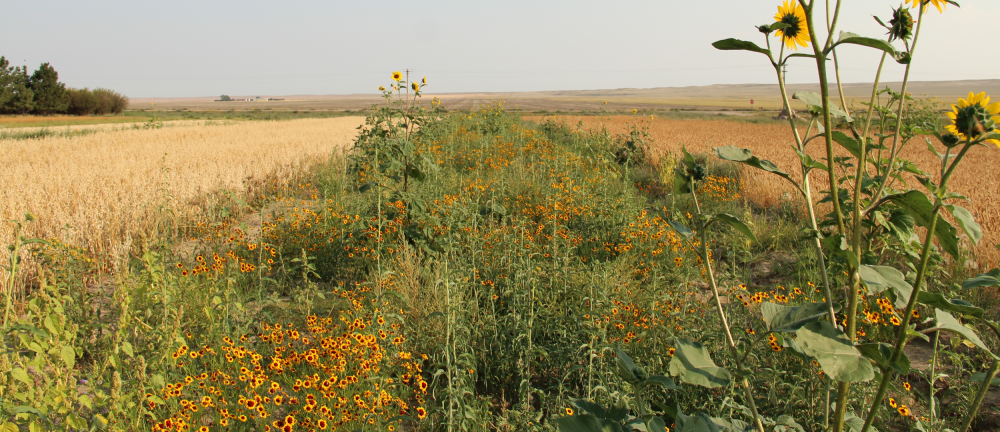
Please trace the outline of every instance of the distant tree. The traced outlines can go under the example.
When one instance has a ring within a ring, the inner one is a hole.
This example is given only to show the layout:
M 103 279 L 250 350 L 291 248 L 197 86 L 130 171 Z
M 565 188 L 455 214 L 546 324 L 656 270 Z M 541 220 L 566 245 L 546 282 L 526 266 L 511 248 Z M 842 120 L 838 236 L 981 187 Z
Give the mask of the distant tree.
M 14 73 L 14 68 L 10 67 L 9 62 L 5 57 L 0 56 L 0 109 L 4 109 L 12 96 L 13 85 L 15 80 Z
M 220 101 L 232 101 L 231 97 L 223 94 L 223 95 L 220 96 Z
M 82 116 L 93 114 L 98 110 L 100 103 L 98 98 L 93 92 L 86 88 L 82 89 L 75 89 L 71 88 L 66 91 L 67 99 L 67 106 L 66 111 L 68 114 Z
M 128 98 L 121 94 L 112 90 L 103 88 L 97 88 L 92 91 L 93 97 L 97 100 L 96 107 L 92 113 L 97 115 L 116 114 L 121 114 L 128 105 Z
M 28 77 L 28 67 L 20 66 L 22 67 L 5 68 L 6 70 L 4 78 L 7 96 L 5 102 L 0 108 L 3 112 L 23 115 L 28 113 L 31 109 L 35 107 L 35 92 L 30 89 L 31 78 Z
M 68 105 L 67 95 L 65 84 L 58 82 L 58 74 L 49 63 L 43 63 L 39 67 L 31 76 L 29 88 L 34 92 L 34 108 L 37 113 L 45 115 L 54 113 L 65 112 Z

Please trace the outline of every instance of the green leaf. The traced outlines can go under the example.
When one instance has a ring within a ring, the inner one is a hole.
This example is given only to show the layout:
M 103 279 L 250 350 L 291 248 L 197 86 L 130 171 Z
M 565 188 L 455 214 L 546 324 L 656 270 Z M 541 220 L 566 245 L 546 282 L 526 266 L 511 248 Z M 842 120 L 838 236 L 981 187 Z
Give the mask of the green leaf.
M 959 241 L 956 228 L 947 221 L 939 214 L 935 232 L 935 236 L 942 248 L 949 254 L 955 258 L 959 258 Z
M 621 426 L 615 422 L 603 419 L 599 419 L 595 416 L 591 414 L 568 416 L 555 419 L 555 423 L 561 432 L 622 432 Z
M 121 347 L 124 352 L 130 357 L 134 357 L 134 355 L 133 346 L 128 342 L 126 341 L 122 343 Z
M 760 47 L 754 43 L 747 41 L 732 38 L 717 41 L 712 44 L 717 50 L 742 50 L 761 53 L 771 57 L 771 53 L 769 50 Z
M 868 381 L 874 378 L 874 370 L 869 360 L 862 356 L 845 334 L 827 321 L 816 321 L 802 327 L 796 331 L 797 341 L 807 355 L 814 357 L 825 373 L 836 381 L 847 382 L 859 382 Z
M 647 372 L 642 368 L 635 365 L 632 359 L 622 350 L 616 347 L 616 362 L 618 369 L 618 374 L 620 378 L 632 384 L 645 380 L 648 376 Z
M 973 329 L 967 327 L 963 325 L 949 313 L 937 308 L 935 311 L 935 319 L 937 323 L 937 327 L 941 329 L 951 331 L 960 334 L 977 346 L 982 349 L 988 354 L 995 359 L 999 358 L 989 350 Z
M 644 383 L 648 385 L 658 385 L 663 387 L 667 389 L 680 389 L 681 387 L 677 386 L 671 378 L 665 376 L 659 375 L 655 375 L 649 377 Z
M 985 380 L 986 374 L 985 372 L 980 372 L 972 375 L 970 378 L 971 382 L 981 383 Z M 1000 377 L 994 377 L 991 381 L 990 386 L 1000 386 Z
M 959 225 L 968 236 L 975 246 L 978 244 L 983 235 L 983 232 L 981 227 L 975 220 L 972 214 L 966 209 L 957 205 L 947 205 L 944 207 L 950 211 Z
M 943 310 L 971 316 L 978 318 L 983 318 L 984 310 L 975 306 L 968 302 L 960 299 L 948 299 L 939 293 L 931 293 L 924 291 L 919 293 L 918 302 L 930 306 Z
M 913 217 L 917 225 L 925 228 L 929 227 L 933 216 L 934 205 L 924 193 L 916 190 L 912 190 L 907 192 L 888 196 L 887 199 L 898 205 Z
M 60 351 L 60 355 L 62 359 L 68 368 L 72 369 L 75 364 L 76 355 L 75 351 L 73 347 L 69 345 L 64 345 Z
M 875 48 L 883 51 L 894 58 L 897 58 L 897 53 L 893 46 L 886 41 L 872 38 L 865 37 L 849 32 L 841 32 L 839 41 L 832 46 L 831 45 L 831 50 L 838 45 L 845 44 L 853 44 Z
M 584 412 L 592 414 L 599 418 L 607 418 L 606 415 L 607 411 L 603 407 L 598 404 L 581 399 L 576 399 L 571 401 L 576 407 Z
M 895 295 L 895 299 L 894 306 L 898 309 L 904 309 L 907 305 L 912 294 L 913 287 L 905 280 L 905 276 L 898 270 L 892 267 L 884 266 L 864 265 L 859 268 L 859 273 L 870 294 L 875 294 L 880 293 L 888 289 L 892 289 Z
M 987 273 L 981 274 L 973 278 L 971 278 L 962 283 L 962 289 L 971 289 L 981 287 L 987 287 L 1000 286 L 1000 269 L 994 269 Z
M 678 407 L 675 419 L 675 427 L 674 432 L 722 432 L 722 429 L 712 421 L 710 417 L 703 413 L 699 413 L 693 416 L 687 416 Z
M 769 26 L 769 29 L 773 31 L 780 30 L 791 27 L 791 25 L 786 23 L 782 22 L 779 21 L 774 23 Z
M 757 243 L 757 239 L 750 228 L 733 215 L 722 213 L 715 215 L 715 219 L 724 222 L 728 224 L 747 237 L 753 241 Z
M 874 361 L 882 368 L 892 367 L 897 372 L 904 375 L 909 372 L 911 365 L 909 358 L 905 353 L 901 353 L 900 359 L 895 362 L 890 364 L 890 360 L 893 352 L 893 346 L 883 343 L 868 343 L 855 346 L 865 357 Z
M 703 344 L 685 339 L 676 339 L 675 352 L 669 364 L 671 375 L 679 377 L 682 382 L 709 388 L 728 386 L 731 379 L 730 373 L 724 368 L 718 367 L 712 360 L 708 350 Z
M 672 220 L 668 222 L 674 230 L 683 236 L 687 239 L 690 239 L 694 234 L 692 231 L 680 223 Z
M 794 307 L 790 307 L 768 302 L 761 304 L 761 311 L 769 329 L 774 332 L 793 332 L 808 323 L 816 320 L 829 314 L 826 303 L 806 303 L 802 305 Z
M 88 425 L 85 419 L 74 413 L 69 413 L 65 419 L 68 426 L 75 429 L 86 429 Z
M 730 145 L 712 149 L 718 158 L 725 160 L 737 162 L 773 173 L 785 178 L 790 179 L 790 175 L 780 170 L 773 162 L 766 160 L 762 160 L 757 157 L 753 156 L 750 150 Z
M 858 141 L 842 132 L 833 130 L 832 135 L 833 140 L 839 144 L 856 158 L 860 160 L 862 157 L 860 151 L 860 144 Z
M 93 407 L 92 403 L 93 403 L 92 399 L 89 395 L 83 394 L 85 395 L 80 395 L 77 399 L 78 402 L 83 406 L 87 407 L 88 409 L 92 409 Z
M 30 378 L 25 369 L 17 367 L 11 369 L 11 376 L 17 380 L 22 382 L 30 386 L 34 385 L 33 381 Z
M 654 415 L 646 415 L 645 422 L 648 426 L 648 432 L 666 432 L 666 424 L 662 418 Z
M 793 99 L 801 100 L 806 104 L 812 107 L 816 111 L 823 112 L 822 96 L 813 92 L 797 92 L 793 95 Z M 828 97 L 827 101 L 830 108 L 830 113 L 832 117 L 839 118 L 843 118 L 848 122 L 853 122 L 853 118 L 830 100 Z

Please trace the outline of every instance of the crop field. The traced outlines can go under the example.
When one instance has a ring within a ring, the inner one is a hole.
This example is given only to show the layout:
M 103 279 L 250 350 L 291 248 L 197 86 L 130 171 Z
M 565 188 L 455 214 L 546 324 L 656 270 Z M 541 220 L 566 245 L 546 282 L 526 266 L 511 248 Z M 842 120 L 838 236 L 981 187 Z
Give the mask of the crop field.
M 720 385 L 729 375 L 687 376 L 678 358 L 697 358 L 730 370 L 774 371 L 752 376 L 757 409 L 769 424 L 823 431 L 825 391 L 831 383 L 820 363 L 790 355 L 789 341 L 768 335 L 767 310 L 822 305 L 821 274 L 802 232 L 801 214 L 783 208 L 780 183 L 705 155 L 713 146 L 735 143 L 781 165 L 791 163 L 773 148 L 789 138 L 780 124 L 758 120 L 651 119 L 647 116 L 521 118 L 497 104 L 469 113 L 422 115 L 419 129 L 402 122 L 375 126 L 386 111 L 359 117 L 261 122 L 184 122 L 157 128 L 100 130 L 86 136 L 2 141 L 8 171 L 3 172 L 3 216 L 23 223 L 22 237 L 48 240 L 19 246 L 23 262 L 10 319 L 19 323 L 16 347 L 48 346 L 37 356 L 0 356 L 1 391 L 55 419 L 54 425 L 135 430 L 194 430 L 551 431 L 592 404 L 622 403 L 638 386 L 617 365 L 625 358 L 659 381 L 642 392 L 673 431 L 684 412 L 721 406 L 728 423 L 750 420 L 735 383 Z M 919 355 L 930 346 L 914 344 L 912 372 L 899 377 L 889 394 L 918 418 L 930 414 L 920 400 L 928 365 Z M 708 242 L 685 236 L 674 223 L 692 224 L 704 212 L 725 212 L 745 221 L 756 241 L 745 240 L 737 230 L 717 228 Z M 866 298 L 862 340 L 876 342 L 890 337 L 896 312 L 884 293 Z M 683 145 L 706 167 L 695 201 L 669 187 Z M 721 350 L 701 351 L 726 342 L 716 322 L 719 306 L 728 316 L 736 339 L 749 353 L 739 362 Z M 931 291 L 938 292 L 969 271 L 941 259 Z M 940 359 L 935 367 L 958 375 L 977 361 L 959 339 L 962 355 Z M 879 430 L 906 430 L 915 420 L 892 411 L 879 417 Z M 954 421 L 963 413 L 957 398 L 938 406 L 942 417 Z M 629 132 L 647 131 L 644 151 L 629 148 Z M 975 383 L 952 381 L 954 394 L 969 393 Z M 992 411 L 1000 402 L 991 392 L 983 405 Z M 987 412 L 981 431 L 998 419 Z M 402 134 L 393 142 L 380 136 L 385 132 Z
M 655 159 L 662 155 L 677 155 L 684 146 L 692 153 L 711 154 L 713 148 L 730 145 L 752 150 L 754 155 L 773 162 L 785 170 L 794 170 L 799 162 L 794 152 L 788 151 L 794 139 L 786 122 L 766 122 L 760 123 L 720 120 L 676 120 L 638 116 L 576 116 L 566 115 L 557 117 L 525 116 L 526 121 L 542 121 L 553 118 L 575 128 L 581 121 L 585 130 L 598 130 L 605 127 L 612 135 L 626 132 L 631 124 L 647 129 L 651 142 L 651 154 Z M 966 171 L 957 172 L 952 182 L 955 191 L 968 197 L 971 203 L 969 209 L 983 227 L 983 238 L 979 247 L 974 250 L 974 261 L 984 268 L 996 267 L 1000 262 L 1000 221 L 1000 172 L 986 168 L 1000 164 L 1000 152 L 980 151 L 971 156 L 969 162 L 974 167 Z M 797 193 L 789 183 L 761 171 L 744 167 L 739 171 L 745 185 L 744 197 L 758 206 L 772 207 L 790 199 Z M 931 171 L 941 164 L 927 149 L 926 139 L 930 139 L 938 151 L 944 152 L 944 147 L 935 137 L 919 136 L 910 141 L 900 156 L 913 162 L 925 171 Z M 813 173 L 812 187 L 817 198 L 820 190 L 829 188 L 828 177 L 822 171 Z M 821 143 L 812 143 L 808 153 L 817 158 L 826 157 Z M 846 151 L 838 150 L 837 156 L 844 156 Z M 799 132 L 804 135 L 807 129 L 803 126 Z M 907 181 L 916 182 L 912 176 Z
M 363 118 L 346 117 L 329 120 L 300 120 L 284 122 L 254 122 L 165 125 L 158 128 L 130 129 L 105 128 L 80 137 L 55 137 L 27 140 L 0 140 L 3 169 L 0 174 L 0 219 L 19 220 L 29 211 L 38 219 L 25 227 L 24 236 L 54 240 L 73 245 L 105 266 L 120 270 L 133 249 L 164 238 L 175 238 L 188 224 L 208 220 L 212 212 L 239 210 L 234 200 L 249 200 L 243 191 L 266 186 L 265 182 L 287 181 L 303 167 L 348 148 Z M 13 240 L 11 231 L 4 231 L 0 241 L 10 245 Z M 236 190 L 236 195 L 220 195 L 222 190 Z

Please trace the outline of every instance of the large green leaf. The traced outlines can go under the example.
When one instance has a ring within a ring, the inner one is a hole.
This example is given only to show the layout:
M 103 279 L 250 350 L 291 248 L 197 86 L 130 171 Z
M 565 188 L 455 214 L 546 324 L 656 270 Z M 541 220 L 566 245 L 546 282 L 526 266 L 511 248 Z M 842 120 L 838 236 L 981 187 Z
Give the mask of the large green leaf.
M 617 363 L 619 377 L 631 384 L 635 384 L 648 378 L 648 373 L 642 368 L 635 365 L 632 359 L 624 351 L 619 348 L 616 348 L 616 365 Z
M 794 307 L 790 307 L 768 302 L 761 304 L 761 311 L 764 319 L 767 324 L 769 329 L 774 332 L 793 332 L 808 323 L 816 320 L 828 314 L 828 309 L 826 303 L 806 303 L 802 305 Z
M 959 241 L 956 228 L 939 214 L 935 230 L 935 236 L 942 248 L 949 254 L 955 258 L 959 258 Z
M 796 331 L 797 341 L 807 355 L 814 357 L 825 373 L 836 381 L 847 382 L 859 382 L 868 381 L 874 378 L 874 370 L 869 360 L 863 356 L 853 345 L 850 339 L 843 332 L 836 328 L 828 321 L 816 321 L 802 327 Z
M 654 375 L 645 380 L 644 385 L 657 385 L 667 389 L 680 389 L 681 387 L 677 386 L 671 378 L 665 376 L 659 375 Z
M 831 50 L 838 45 L 845 44 L 853 44 L 875 48 L 884 51 L 895 59 L 897 58 L 897 52 L 891 44 L 883 40 L 865 37 L 849 32 L 841 32 L 839 40 L 829 49 Z
M 757 243 L 757 239 L 750 228 L 736 217 L 732 215 L 724 213 L 716 214 L 714 219 L 728 224 L 753 241 Z
M 729 385 L 731 378 L 730 373 L 724 368 L 716 366 L 712 360 L 708 350 L 703 344 L 685 339 L 677 339 L 675 345 L 675 353 L 669 365 L 671 375 L 679 377 L 682 382 L 709 388 L 723 387 Z
M 814 111 L 822 112 L 823 108 L 822 96 L 813 92 L 797 92 L 793 95 L 793 99 L 799 100 L 812 107 Z M 843 118 L 848 122 L 853 122 L 853 118 L 845 111 L 828 99 L 827 100 L 831 116 L 837 118 Z
M 721 432 L 724 430 L 714 423 L 709 416 L 703 413 L 699 413 L 691 416 L 685 415 L 678 406 L 674 432 Z
M 982 237 L 983 233 L 981 226 L 976 222 L 972 214 L 966 209 L 957 205 L 946 205 L 945 208 L 949 210 L 954 217 L 959 226 L 969 237 L 973 244 L 977 245 Z
M 780 170 L 773 162 L 766 160 L 762 160 L 752 154 L 750 150 L 728 145 L 729 146 L 718 147 L 713 150 L 720 159 L 737 162 L 741 163 L 776 174 L 782 177 L 790 179 L 790 175 Z
M 945 311 L 954 312 L 979 318 L 983 318 L 984 310 L 975 306 L 967 301 L 959 299 L 948 299 L 939 293 L 931 293 L 923 291 L 919 293 L 918 301 L 922 304 L 934 307 Z
M 855 346 L 865 357 L 866 357 L 876 362 L 881 368 L 891 367 L 897 372 L 904 375 L 908 373 L 910 369 L 911 363 L 908 357 L 905 353 L 901 353 L 901 357 L 895 362 L 890 362 L 893 351 L 893 347 L 885 343 L 868 343 Z
M 752 42 L 732 38 L 717 41 L 712 44 L 716 49 L 723 50 L 742 50 L 760 53 L 767 55 L 769 57 L 771 56 L 771 52 L 766 49 L 759 46 Z
M 617 423 L 609 420 L 599 419 L 592 414 L 585 414 L 583 415 L 568 416 L 555 419 L 555 423 L 561 432 L 622 432 L 621 426 Z
M 985 380 L 986 376 L 985 372 L 974 373 L 970 378 L 970 380 L 977 383 L 981 383 Z M 1000 377 L 994 377 L 989 384 L 992 386 L 1000 386 Z
M 963 282 L 962 287 L 964 289 L 971 289 L 981 287 L 985 287 L 1000 286 L 1000 269 L 992 269 L 990 272 L 978 275 Z
M 922 227 L 929 227 L 933 216 L 934 205 L 924 193 L 916 190 L 912 190 L 907 192 L 888 196 L 887 199 L 898 205 L 913 217 L 916 224 Z
M 937 323 L 937 328 L 954 332 L 963 336 L 977 346 L 982 349 L 995 359 L 999 358 L 989 350 L 973 329 L 967 327 L 962 324 L 955 318 L 951 314 L 940 309 L 935 309 L 935 319 Z
M 676 221 L 670 220 L 669 223 L 674 230 L 679 234 L 680 234 L 687 239 L 690 239 L 694 234 L 693 232 L 682 224 Z
M 895 295 L 895 299 L 894 306 L 898 309 L 904 309 L 907 305 L 912 294 L 913 287 L 905 280 L 905 276 L 898 270 L 892 267 L 884 266 L 864 265 L 859 268 L 859 272 L 862 280 L 867 287 L 870 294 L 876 294 L 884 291 L 887 289 L 892 289 Z
M 844 133 L 839 131 L 834 131 L 832 134 L 833 141 L 839 144 L 856 158 L 860 160 L 862 158 L 858 141 Z

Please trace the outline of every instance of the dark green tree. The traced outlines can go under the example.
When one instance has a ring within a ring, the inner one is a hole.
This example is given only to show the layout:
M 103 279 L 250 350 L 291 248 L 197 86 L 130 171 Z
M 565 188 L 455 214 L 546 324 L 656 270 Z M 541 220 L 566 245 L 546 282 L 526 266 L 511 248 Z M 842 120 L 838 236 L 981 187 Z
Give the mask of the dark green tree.
M 58 82 L 58 74 L 49 63 L 43 63 L 39 67 L 32 75 L 30 79 L 30 88 L 34 93 L 34 108 L 37 113 L 45 115 L 55 113 L 64 112 L 68 105 L 67 95 L 65 84 Z
M 10 98 L 4 106 L 4 111 L 8 112 L 12 112 L 23 115 L 31 111 L 35 106 L 35 93 L 30 87 L 30 79 L 27 73 L 26 66 L 13 68 L 11 91 Z
M 14 81 L 14 68 L 10 68 L 9 61 L 4 57 L 0 55 L 0 110 L 5 110 L 6 106 L 12 95 L 12 88 Z

